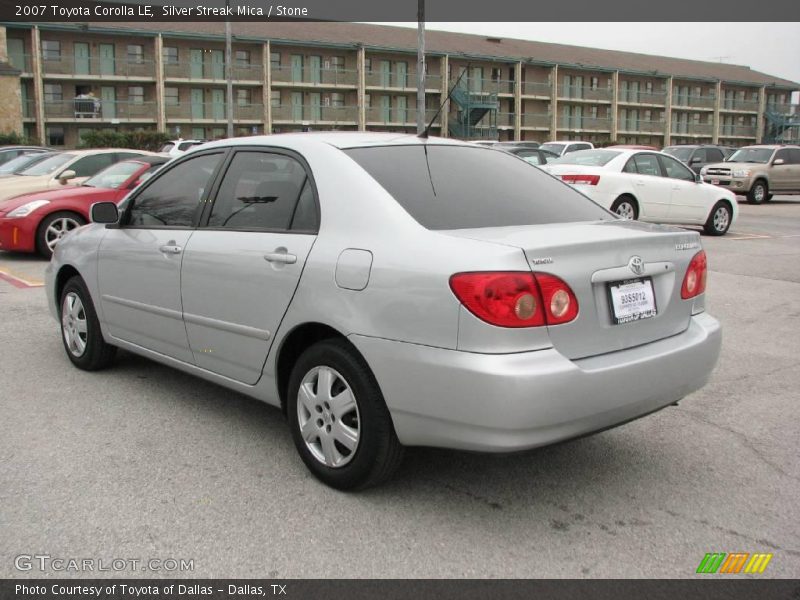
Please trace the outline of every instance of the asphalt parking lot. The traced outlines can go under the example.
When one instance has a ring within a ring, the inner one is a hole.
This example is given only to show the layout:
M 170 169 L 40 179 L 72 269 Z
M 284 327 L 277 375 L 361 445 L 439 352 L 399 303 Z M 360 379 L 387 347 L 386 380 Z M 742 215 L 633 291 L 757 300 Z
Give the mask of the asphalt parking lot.
M 597 435 L 521 455 L 497 457 L 427 449 L 410 449 L 397 477 L 384 487 L 357 494 L 338 493 L 315 481 L 295 453 L 283 416 L 271 407 L 124 352 L 111 370 L 89 374 L 70 366 L 40 287 L 45 261 L 0 253 L 0 577 L 58 577 L 73 573 L 16 570 L 13 558 L 23 554 L 70 558 L 194 559 L 193 572 L 122 571 L 123 576 L 260 577 L 691 577 L 706 552 L 772 552 L 774 556 L 763 576 L 800 578 L 800 252 L 800 198 L 778 198 L 761 206 L 740 205 L 740 219 L 725 238 L 702 237 L 709 257 L 708 310 L 724 323 L 723 357 L 706 388 L 655 415 Z

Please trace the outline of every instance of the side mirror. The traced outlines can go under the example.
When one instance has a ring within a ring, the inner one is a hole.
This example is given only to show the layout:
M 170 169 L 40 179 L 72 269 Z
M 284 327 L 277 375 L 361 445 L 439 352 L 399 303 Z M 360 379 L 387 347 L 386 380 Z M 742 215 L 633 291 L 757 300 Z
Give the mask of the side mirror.
M 61 185 L 65 185 L 68 181 L 76 177 L 76 172 L 73 170 L 65 170 L 60 174 L 58 178 Z
M 119 218 L 119 214 L 117 206 L 114 202 L 96 202 L 91 207 L 91 219 L 93 223 L 108 224 L 116 223 Z
M 775 165 L 781 165 L 785 163 L 785 160 L 781 158 L 778 158 L 774 160 L 772 164 Z
M 702 183 L 703 181 L 702 177 L 699 173 L 695 173 L 695 182 L 698 183 Z

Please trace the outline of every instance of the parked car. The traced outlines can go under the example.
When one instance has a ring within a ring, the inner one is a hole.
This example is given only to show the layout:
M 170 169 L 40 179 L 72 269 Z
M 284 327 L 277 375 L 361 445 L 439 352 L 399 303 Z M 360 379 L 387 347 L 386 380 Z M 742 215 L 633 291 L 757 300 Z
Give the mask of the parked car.
M 4 178 L 19 174 L 29 167 L 57 153 L 55 152 L 44 152 L 42 153 L 33 153 L 20 155 L 6 162 L 0 166 L 0 178 Z
M 436 446 L 490 452 L 524 450 L 617 425 L 672 404 L 705 384 L 720 353 L 720 324 L 703 310 L 707 263 L 697 232 L 621 220 L 554 178 L 506 153 L 454 140 L 355 132 L 281 135 L 231 139 L 211 143 L 171 162 L 128 196 L 120 211 L 115 203 L 98 203 L 91 208 L 94 224 L 72 231 L 57 246 L 46 272 L 46 292 L 52 314 L 59 320 L 66 355 L 78 369 L 94 370 L 110 365 L 118 346 L 283 408 L 298 452 L 313 475 L 340 490 L 367 486 L 387 479 L 400 463 L 404 446 Z
M 724 235 L 738 216 L 738 206 L 733 193 L 704 183 L 684 164 L 667 154 L 649 151 L 596 149 L 572 153 L 546 165 L 545 169 L 578 189 L 597 203 L 625 218 L 664 223 L 702 225 L 708 235 Z
M 725 158 L 725 150 L 721 147 L 714 145 L 674 145 L 663 148 L 663 152 L 676 158 L 688 166 L 696 173 L 700 173 L 701 169 L 708 164 L 722 162 Z
M 560 156 L 573 152 L 581 150 L 593 149 L 594 148 L 593 144 L 589 142 L 573 141 L 555 141 L 542 144 L 539 147 L 544 150 L 554 153 Z
M 539 148 L 541 144 L 539 142 L 531 141 L 478 141 L 477 144 L 504 149 L 511 148 Z
M 48 148 L 36 146 L 14 145 L 10 145 L 8 146 L 0 146 L 0 165 L 1 165 L 19 156 L 26 154 L 32 154 L 52 151 Z
M 49 259 L 56 244 L 66 233 L 89 222 L 91 204 L 104 201 L 119 202 L 132 190 L 168 161 L 169 157 L 144 156 L 122 161 L 108 167 L 79 186 L 31 193 L 18 196 L 0 205 L 0 250 L 35 253 Z
M 606 149 L 626 149 L 645 150 L 658 151 L 658 148 L 648 145 L 624 144 L 619 144 L 617 145 L 605 146 Z
M 758 204 L 771 199 L 774 193 L 785 194 L 800 194 L 800 146 L 791 145 L 754 145 L 740 148 L 724 162 L 706 165 L 701 171 L 703 181 L 730 190 L 736 194 L 746 196 L 749 203 Z
M 49 189 L 61 189 L 66 185 L 78 185 L 108 166 L 125 159 L 140 156 L 155 155 L 154 153 L 136 150 L 116 149 L 94 149 L 90 150 L 76 150 L 59 153 L 33 165 L 16 175 L 0 180 L 0 207 L 8 199 L 22 194 Z
M 159 151 L 160 153 L 167 154 L 172 157 L 176 157 L 181 155 L 190 149 L 206 142 L 206 140 L 198 139 L 187 140 L 180 139 L 167 142 Z
M 511 154 L 518 156 L 533 165 L 543 165 L 559 157 L 558 155 L 552 152 L 536 148 L 536 149 L 523 146 L 518 147 L 514 146 L 510 147 L 502 147 L 501 149 Z

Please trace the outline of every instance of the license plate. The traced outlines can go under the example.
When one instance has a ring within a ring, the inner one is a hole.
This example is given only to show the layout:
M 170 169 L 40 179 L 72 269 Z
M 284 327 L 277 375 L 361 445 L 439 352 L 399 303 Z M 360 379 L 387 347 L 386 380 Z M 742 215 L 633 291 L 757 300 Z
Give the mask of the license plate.
M 711 179 L 711 184 L 715 185 L 719 185 L 720 181 L 719 179 Z
M 611 302 L 613 324 L 622 324 L 654 317 L 657 313 L 654 291 L 651 277 L 634 279 L 611 283 L 607 286 Z

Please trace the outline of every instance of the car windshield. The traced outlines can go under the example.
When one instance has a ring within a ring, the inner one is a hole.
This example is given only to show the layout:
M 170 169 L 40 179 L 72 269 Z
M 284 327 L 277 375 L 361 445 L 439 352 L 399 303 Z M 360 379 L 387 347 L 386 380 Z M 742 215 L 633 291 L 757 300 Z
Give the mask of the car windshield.
M 107 168 L 101 171 L 82 184 L 89 187 L 117 189 L 126 181 L 138 170 L 142 167 L 142 163 L 131 161 L 123 161 Z
M 686 162 L 690 157 L 695 147 L 677 146 L 679 147 L 668 147 L 663 149 L 663 152 L 672 156 L 684 162 Z
M 36 153 L 32 154 L 27 154 L 19 156 L 7 162 L 0 167 L 0 175 L 7 175 L 17 173 L 53 155 L 52 153 Z
M 740 148 L 726 160 L 732 162 L 759 163 L 763 164 L 768 162 L 773 154 L 774 150 L 770 148 Z
M 566 146 L 565 144 L 557 143 L 545 143 L 541 145 L 540 144 L 539 148 L 545 150 L 555 153 L 560 155 Z
M 497 227 L 613 219 L 612 215 L 590 200 L 567 185 L 510 154 L 476 146 L 416 144 L 349 149 L 344 151 L 372 176 L 416 220 L 427 229 L 440 230 Z
M 614 158 L 618 156 L 621 152 L 610 150 L 583 150 L 572 152 L 562 157 L 549 161 L 548 164 L 563 164 L 592 166 L 604 166 Z
M 20 175 L 29 176 L 39 176 L 51 174 L 75 158 L 75 155 L 66 153 L 68 154 L 57 154 L 50 157 L 29 167 L 21 172 Z

